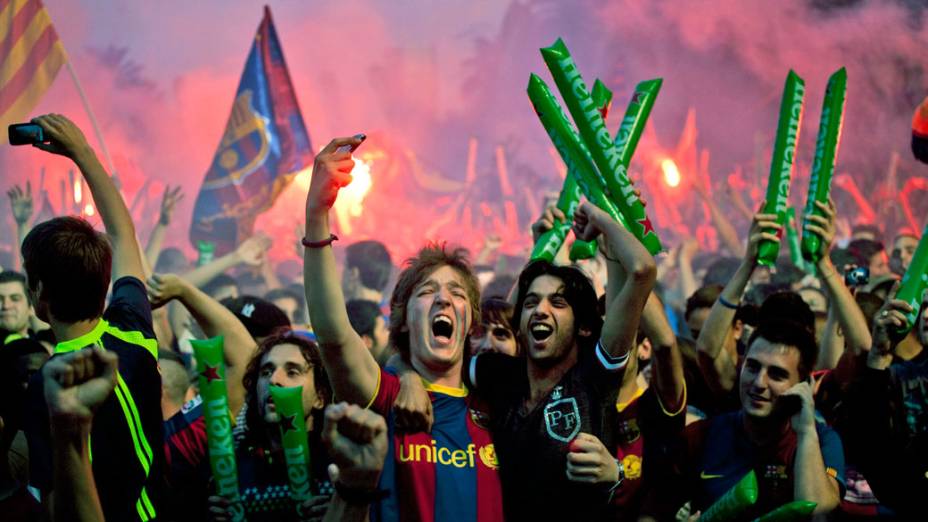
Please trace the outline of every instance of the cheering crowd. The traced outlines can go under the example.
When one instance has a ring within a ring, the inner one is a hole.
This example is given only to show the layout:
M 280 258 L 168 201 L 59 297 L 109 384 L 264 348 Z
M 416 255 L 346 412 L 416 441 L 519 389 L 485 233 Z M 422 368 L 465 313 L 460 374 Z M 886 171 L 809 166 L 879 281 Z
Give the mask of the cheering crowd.
M 837 239 L 837 205 L 818 203 L 822 216 L 810 215 L 801 233 L 820 237 L 821 259 L 805 272 L 783 260 L 773 269 L 758 264 L 758 246 L 785 237 L 776 215 L 753 214 L 744 246 L 732 227 L 717 223 L 729 254 L 698 257 L 688 242 L 655 259 L 630 232 L 599 208 L 585 201 L 571 218 L 575 237 L 600 243 L 596 258 L 578 265 L 565 260 L 529 262 L 517 273 L 478 279 L 466 249 L 442 243 L 426 245 L 395 274 L 388 250 L 378 241 L 338 240 L 329 227 L 329 212 L 352 170 L 351 152 L 365 137 L 336 138 L 317 154 L 306 204 L 303 273 L 279 274 L 266 258 L 271 239 L 257 234 L 226 255 L 193 267 L 180 249 L 161 248 L 180 190 L 166 190 L 158 223 L 143 249 L 122 196 L 77 127 L 62 115 L 36 117 L 48 140 L 36 148 L 72 159 L 92 192 L 105 232 L 76 217 L 59 217 L 31 226 L 31 193 L 16 186 L 9 190 L 22 260 L 0 274 L 0 517 L 4 520 L 238 520 L 463 520 L 696 520 L 753 472 L 757 500 L 725 519 L 752 520 L 788 504 L 834 520 L 918 519 L 928 479 L 928 319 L 894 296 L 920 239 L 912 233 L 862 226 Z M 221 495 L 210 461 L 221 451 L 210 441 L 198 377 L 224 379 L 232 428 L 238 495 Z M 294 502 L 281 432 L 298 420 L 277 413 L 271 386 L 300 387 L 309 454 L 312 499 Z M 224 375 L 194 365 L 191 339 L 223 338 Z M 531 228 L 535 238 L 568 218 L 551 205 Z M 918 321 L 905 335 L 896 334 L 914 311 Z M 924 153 L 922 137 L 916 133 L 913 151 Z M 335 251 L 345 249 L 341 268 Z

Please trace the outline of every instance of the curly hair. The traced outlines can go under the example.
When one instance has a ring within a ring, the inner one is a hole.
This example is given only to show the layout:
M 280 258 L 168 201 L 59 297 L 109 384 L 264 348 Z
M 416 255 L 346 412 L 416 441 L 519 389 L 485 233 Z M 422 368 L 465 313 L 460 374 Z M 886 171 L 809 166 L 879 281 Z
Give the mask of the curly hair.
M 323 400 L 324 406 L 330 404 L 333 398 L 333 392 L 316 343 L 289 331 L 266 338 L 258 347 L 253 357 L 248 364 L 242 379 L 246 395 L 245 400 L 246 411 L 245 415 L 246 437 L 253 443 L 263 446 L 267 442 L 265 430 L 255 428 L 263 422 L 260 416 L 257 393 L 257 385 L 262 359 L 275 347 L 284 344 L 292 344 L 297 346 L 312 370 L 316 394 Z M 321 430 L 324 413 L 324 408 L 312 411 L 314 431 L 310 438 L 317 437 Z

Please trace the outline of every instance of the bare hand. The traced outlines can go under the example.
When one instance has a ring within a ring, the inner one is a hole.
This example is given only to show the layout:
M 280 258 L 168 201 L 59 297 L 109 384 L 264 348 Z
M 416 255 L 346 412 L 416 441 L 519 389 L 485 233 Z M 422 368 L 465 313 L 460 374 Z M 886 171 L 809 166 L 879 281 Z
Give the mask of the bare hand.
M 567 476 L 569 481 L 594 484 L 615 484 L 619 478 L 619 472 L 618 465 L 614 457 L 598 438 L 590 434 L 580 433 L 570 444 L 570 451 L 567 456 Z
M 25 193 L 20 185 L 15 185 L 6 193 L 10 199 L 10 203 L 14 219 L 17 225 L 23 225 L 27 224 L 33 213 L 34 207 L 30 181 L 27 181 Z
M 183 199 L 182 187 L 179 185 L 172 189 L 170 186 L 166 186 L 161 203 L 161 208 L 159 220 L 160 224 L 167 226 L 170 223 L 174 209 L 177 203 Z
M 803 233 L 813 233 L 818 235 L 821 239 L 819 253 L 822 259 L 827 258 L 833 244 L 836 234 L 836 207 L 833 199 L 829 197 L 828 205 L 815 200 L 815 205 L 823 212 L 823 216 L 818 216 L 814 214 L 805 215 L 806 222 Z
M 543 234 L 553 229 L 556 222 L 562 223 L 566 222 L 566 215 L 552 203 L 547 207 L 545 209 L 541 216 L 531 226 L 533 242 L 537 242 L 538 238 Z
M 74 160 L 80 155 L 92 151 L 83 133 L 75 124 L 65 117 L 59 114 L 48 114 L 31 119 L 31 122 L 40 126 L 43 130 L 48 143 L 38 143 L 33 146 L 47 152 L 64 156 Z
M 591 241 L 599 236 L 603 232 L 601 223 L 608 222 L 612 220 L 610 216 L 590 202 L 584 201 L 577 209 L 574 214 L 574 219 L 573 230 L 576 237 L 583 241 Z
M 758 251 L 760 242 L 766 240 L 779 243 L 783 232 L 783 227 L 777 223 L 777 214 L 765 214 L 761 213 L 766 202 L 762 202 L 757 214 L 754 215 L 749 232 L 747 249 L 745 255 L 745 260 L 753 264 L 757 262 Z M 769 232 L 772 228 L 773 232 Z
M 348 488 L 366 490 L 376 488 L 387 451 L 387 428 L 383 417 L 369 410 L 342 402 L 326 407 L 323 431 L 323 440 L 333 461 L 328 468 L 331 481 L 342 485 Z
M 396 429 L 410 433 L 421 432 L 430 432 L 433 421 L 432 403 L 429 396 L 422 383 L 421 378 L 417 373 L 410 371 L 401 373 L 400 380 L 401 386 L 393 407 Z
M 333 206 L 340 188 L 348 185 L 353 180 L 350 174 L 355 165 L 350 152 L 337 152 L 338 148 L 345 145 L 360 145 L 363 139 L 352 137 L 335 138 L 319 152 L 315 159 L 310 186 L 307 197 L 306 210 L 308 215 L 318 215 L 327 213 Z
M 797 383 L 788 390 L 780 395 L 777 402 L 781 401 L 785 404 L 796 400 L 800 401 L 801 406 L 798 412 L 794 413 L 791 417 L 791 425 L 794 432 L 798 434 L 810 433 L 815 430 L 815 413 L 814 402 L 810 380 Z
M 118 361 L 117 355 L 97 347 L 93 347 L 58 355 L 47 362 L 42 370 L 45 397 L 51 421 L 56 428 L 70 429 L 89 426 L 95 412 L 110 394 L 116 385 Z
M 483 249 L 490 252 L 495 251 L 501 247 L 503 243 L 502 238 L 498 235 L 493 234 L 486 237 L 484 242 Z
M 692 237 L 687 237 L 683 242 L 680 247 L 679 254 L 680 260 L 691 261 L 696 253 L 699 249 L 699 245 L 697 240 Z
M 300 521 L 304 522 L 321 522 L 323 519 L 331 501 L 331 495 L 317 495 L 304 502 L 299 508 L 299 512 L 301 515 Z
M 259 266 L 263 263 L 267 250 L 272 246 L 272 241 L 270 237 L 262 233 L 258 233 L 242 242 L 237 248 L 235 252 L 242 263 L 252 266 Z
M 891 361 L 893 347 L 899 341 L 893 337 L 892 332 L 907 327 L 908 323 L 906 316 L 912 313 L 913 309 L 907 302 L 895 299 L 900 283 L 896 281 L 886 301 L 873 319 L 872 332 L 872 344 L 869 358 L 876 362 L 880 358 L 887 358 Z
M 232 521 L 231 502 L 227 499 L 217 495 L 209 496 L 207 501 L 208 507 L 208 514 L 207 518 L 212 522 L 228 522 Z
M 146 283 L 149 299 L 153 308 L 158 308 L 179 297 L 189 284 L 180 277 L 174 274 L 153 274 Z

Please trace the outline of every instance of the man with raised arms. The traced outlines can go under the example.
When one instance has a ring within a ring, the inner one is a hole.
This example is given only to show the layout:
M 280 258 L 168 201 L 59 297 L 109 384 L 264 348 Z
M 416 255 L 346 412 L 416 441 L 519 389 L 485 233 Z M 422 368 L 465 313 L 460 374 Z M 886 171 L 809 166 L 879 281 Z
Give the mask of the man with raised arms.
M 431 433 L 397 433 L 392 405 L 400 388 L 400 379 L 381 369 L 349 322 L 331 243 L 336 239 L 329 229 L 329 213 L 340 188 L 350 183 L 353 162 L 347 149 L 360 145 L 364 137 L 334 139 L 316 157 L 306 207 L 306 223 L 304 279 L 309 313 L 335 393 L 342 400 L 370 407 L 387 418 L 389 432 L 392 438 L 380 483 L 381 491 L 370 494 L 384 499 L 371 507 L 371 520 L 450 520 L 475 521 L 502 520 L 501 498 L 495 453 L 488 431 L 475 423 L 468 393 L 462 382 L 463 359 L 471 326 L 479 322 L 479 287 L 462 250 L 449 251 L 442 246 L 428 246 L 412 259 L 400 275 L 391 300 L 390 341 L 414 371 L 413 378 L 425 380 L 436 421 Z

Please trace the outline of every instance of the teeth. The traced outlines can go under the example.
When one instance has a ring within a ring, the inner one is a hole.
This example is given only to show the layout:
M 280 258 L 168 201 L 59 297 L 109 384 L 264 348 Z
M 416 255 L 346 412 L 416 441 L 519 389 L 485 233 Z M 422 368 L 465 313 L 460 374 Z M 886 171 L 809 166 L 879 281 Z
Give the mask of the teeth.
M 552 331 L 551 327 L 545 324 L 537 324 L 532 327 L 532 332 L 544 333 L 548 333 Z
M 436 316 L 433 320 L 433 325 L 436 325 L 442 323 L 446 324 L 451 325 L 451 321 L 448 317 L 444 316 Z

